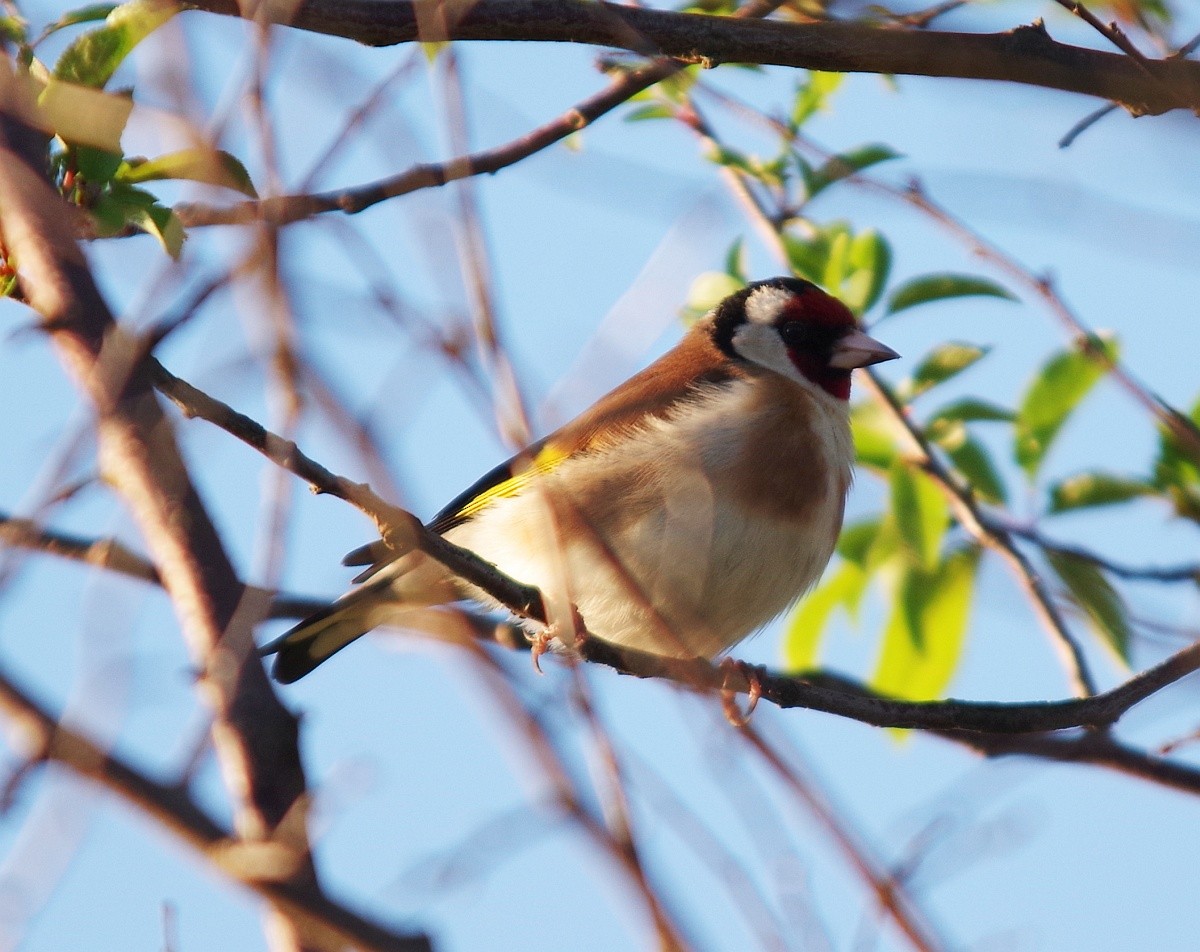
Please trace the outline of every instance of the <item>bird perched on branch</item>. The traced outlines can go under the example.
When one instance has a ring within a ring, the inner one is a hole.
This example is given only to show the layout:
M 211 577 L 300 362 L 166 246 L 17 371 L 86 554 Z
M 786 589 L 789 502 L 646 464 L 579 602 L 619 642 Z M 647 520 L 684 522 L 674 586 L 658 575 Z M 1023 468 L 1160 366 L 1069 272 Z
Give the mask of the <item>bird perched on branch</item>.
M 863 332 L 846 306 L 806 280 L 776 278 L 750 285 L 725 299 L 693 327 L 677 346 L 563 427 L 481 478 L 435 517 L 429 528 L 493 563 L 506 575 L 540 589 L 553 633 L 568 642 L 573 619 L 582 618 L 589 634 L 617 645 L 676 657 L 717 656 L 778 615 L 816 582 L 832 553 L 841 527 L 854 456 L 848 414 L 851 371 L 899 356 Z M 395 556 L 379 542 L 348 554 L 347 565 L 368 565 L 355 588 L 272 643 L 263 652 L 278 652 L 272 675 L 289 684 L 374 627 L 402 621 L 415 608 L 466 598 L 497 608 L 495 601 L 419 551 Z

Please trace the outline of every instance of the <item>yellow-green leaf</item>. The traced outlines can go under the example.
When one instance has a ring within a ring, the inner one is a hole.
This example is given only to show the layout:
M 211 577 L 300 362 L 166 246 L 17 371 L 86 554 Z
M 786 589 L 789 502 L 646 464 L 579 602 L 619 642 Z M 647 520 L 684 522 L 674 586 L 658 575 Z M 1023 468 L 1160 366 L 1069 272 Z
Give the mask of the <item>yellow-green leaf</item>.
M 68 12 L 61 17 L 44 28 L 38 41 L 60 30 L 72 26 L 106 19 L 116 8 L 118 4 L 110 3 L 103 3 L 79 8 Z
M 931 700 L 942 696 L 957 669 L 965 642 L 979 554 L 976 548 L 953 552 L 931 572 L 912 565 L 898 579 L 893 608 L 885 630 L 879 663 L 871 682 L 872 688 L 886 695 L 913 700 Z
M 1052 442 L 1070 415 L 1106 371 L 1099 362 L 1076 349 L 1059 353 L 1045 363 L 1028 388 L 1018 410 L 1014 435 L 1016 458 L 1030 480 L 1034 478 Z M 1092 342 L 1103 349 L 1110 359 L 1115 360 L 1119 350 L 1114 339 L 1096 336 Z
M 685 321 L 694 321 L 705 315 L 725 298 L 744 287 L 744 284 L 725 272 L 705 272 L 696 277 L 692 282 L 683 311 Z
M 907 281 L 890 295 L 887 307 L 888 313 L 895 313 L 919 305 L 937 301 L 970 296 L 987 296 L 1010 300 L 1017 300 L 1014 295 L 996 282 L 976 276 L 949 274 L 923 275 Z
M 786 625 L 783 647 L 785 664 L 789 670 L 808 670 L 816 667 L 820 642 L 826 625 L 835 609 L 857 604 L 866 583 L 866 576 L 858 566 L 851 562 L 843 562 L 835 573 L 805 597 L 794 609 Z
M 901 396 L 905 399 L 913 399 L 965 370 L 987 355 L 990 349 L 962 342 L 948 342 L 933 349 L 922 361 L 916 369 L 911 380 L 902 389 Z
M 790 119 L 791 128 L 797 129 L 818 111 L 828 108 L 829 99 L 842 83 L 844 77 L 843 73 L 832 72 L 810 71 L 798 88 Z
M 121 153 L 121 137 L 133 107 L 133 102 L 128 97 L 109 94 L 97 90 L 52 78 L 41 88 L 37 102 L 40 127 L 59 136 L 68 143 L 90 146 L 109 153 Z
M 852 431 L 857 462 L 883 472 L 889 471 L 897 455 L 897 443 L 894 424 L 885 414 L 881 407 L 875 402 L 861 402 L 853 406 L 851 414 Z
M 119 170 L 116 177 L 122 181 L 132 184 L 153 180 L 184 179 L 229 188 L 253 198 L 258 197 L 249 175 L 242 163 L 232 155 L 224 151 L 195 148 L 171 153 L 149 160 L 131 160 Z
M 1153 491 L 1144 480 L 1101 472 L 1088 472 L 1074 475 L 1055 484 L 1050 491 L 1050 512 L 1055 513 L 1081 508 L 1111 505 L 1124 502 L 1146 495 Z
M 104 26 L 83 34 L 70 44 L 60 57 L 55 67 L 55 75 L 62 80 L 98 89 L 103 87 L 131 51 L 144 39 L 178 12 L 179 7 L 168 0 L 132 0 L 114 8 L 106 17 Z
M 949 524 L 949 510 L 945 497 L 937 486 L 928 476 L 899 459 L 891 466 L 890 477 L 892 515 L 902 541 L 917 563 L 928 571 L 937 564 L 942 539 Z

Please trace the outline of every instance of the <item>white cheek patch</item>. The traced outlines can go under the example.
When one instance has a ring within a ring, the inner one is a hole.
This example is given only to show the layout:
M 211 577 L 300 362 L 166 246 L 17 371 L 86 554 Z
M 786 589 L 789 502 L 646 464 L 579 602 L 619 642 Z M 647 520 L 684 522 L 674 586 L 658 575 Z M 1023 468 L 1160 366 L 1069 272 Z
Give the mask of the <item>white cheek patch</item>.
M 808 381 L 794 365 L 778 332 L 773 325 L 764 325 L 756 322 L 744 324 L 736 330 L 732 338 L 733 349 L 743 358 L 771 370 L 805 386 L 810 387 Z
M 746 317 L 748 322 L 755 325 L 774 325 L 787 304 L 795 298 L 795 294 L 784 289 L 770 286 L 765 286 L 754 290 L 747 300 L 744 307 Z

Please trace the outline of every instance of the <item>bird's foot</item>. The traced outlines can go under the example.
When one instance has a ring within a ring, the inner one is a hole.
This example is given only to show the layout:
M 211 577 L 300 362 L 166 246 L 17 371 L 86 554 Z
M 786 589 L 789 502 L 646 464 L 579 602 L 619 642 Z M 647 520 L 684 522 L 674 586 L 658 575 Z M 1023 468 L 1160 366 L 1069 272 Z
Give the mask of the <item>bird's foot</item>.
M 540 664 L 540 657 L 549 650 L 556 636 L 554 626 L 550 626 L 533 636 L 531 642 L 531 656 L 533 667 L 539 675 L 544 674 Z
M 747 726 L 762 694 L 760 675 L 761 668 L 741 661 L 726 657 L 720 663 L 719 667 L 723 673 L 723 686 L 721 690 L 723 712 L 728 720 L 734 727 L 741 728 Z M 739 709 L 737 702 L 737 691 L 727 686 L 731 675 L 737 673 L 748 683 L 748 702 L 744 712 Z
M 563 627 L 557 623 L 549 625 L 539 633 L 531 636 L 531 655 L 534 668 L 540 674 L 544 673 L 540 665 L 540 657 L 548 651 L 559 649 L 564 650 L 572 664 L 579 660 L 579 649 L 588 635 L 583 619 L 576 607 L 571 605 L 572 619 L 571 623 L 572 635 L 570 647 L 558 637 Z

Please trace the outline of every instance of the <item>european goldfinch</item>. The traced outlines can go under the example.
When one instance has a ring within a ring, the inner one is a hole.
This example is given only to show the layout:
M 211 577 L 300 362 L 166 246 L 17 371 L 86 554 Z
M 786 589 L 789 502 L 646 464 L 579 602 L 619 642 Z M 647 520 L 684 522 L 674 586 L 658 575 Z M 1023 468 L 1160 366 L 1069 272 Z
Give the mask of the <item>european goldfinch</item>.
M 780 277 L 752 284 L 725 299 L 691 328 L 677 346 L 557 431 L 487 474 L 435 516 L 429 528 L 484 558 L 514 579 L 539 588 L 552 621 L 582 618 L 589 634 L 617 645 L 670 656 L 715 657 L 781 613 L 815 583 L 830 558 L 840 531 L 854 457 L 848 410 L 851 370 L 898 357 L 893 350 L 863 333 L 848 307 L 807 281 Z M 300 678 L 362 634 L 382 624 L 402 624 L 415 608 L 467 598 L 495 608 L 494 602 L 419 551 L 393 558 L 379 542 L 349 553 L 344 564 L 368 565 L 352 590 L 263 649 L 278 652 L 272 675 L 285 684 Z

